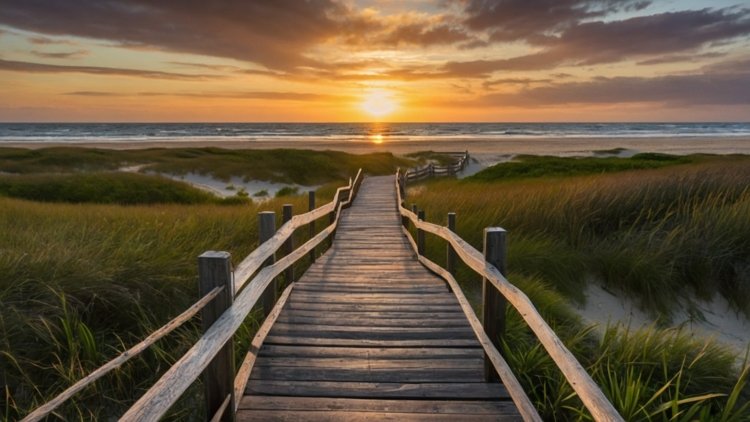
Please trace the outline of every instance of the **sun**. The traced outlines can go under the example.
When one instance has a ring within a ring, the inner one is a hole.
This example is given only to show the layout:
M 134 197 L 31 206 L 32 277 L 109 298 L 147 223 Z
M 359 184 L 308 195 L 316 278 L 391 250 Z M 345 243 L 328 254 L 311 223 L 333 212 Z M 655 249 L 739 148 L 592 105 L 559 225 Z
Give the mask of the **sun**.
M 373 89 L 368 92 L 364 98 L 361 106 L 364 111 L 373 117 L 380 118 L 393 113 L 398 107 L 397 103 L 393 98 L 393 93 L 387 90 L 381 89 Z

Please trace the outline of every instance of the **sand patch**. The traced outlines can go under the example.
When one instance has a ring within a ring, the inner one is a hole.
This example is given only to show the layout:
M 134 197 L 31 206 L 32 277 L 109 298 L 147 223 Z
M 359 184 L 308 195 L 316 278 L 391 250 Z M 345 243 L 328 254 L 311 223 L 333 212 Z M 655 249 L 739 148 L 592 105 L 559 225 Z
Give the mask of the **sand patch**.
M 744 356 L 744 352 L 750 344 L 750 321 L 745 316 L 734 311 L 723 297 L 716 295 L 710 302 L 694 300 L 693 307 L 696 312 L 688 312 L 689 306 L 682 306 L 673 316 L 670 326 L 683 329 L 695 336 L 714 339 L 733 348 L 740 356 Z M 636 306 L 632 300 L 616 295 L 595 282 L 588 282 L 584 292 L 586 300 L 584 305 L 573 305 L 586 323 L 595 324 L 602 330 L 608 325 L 618 324 L 635 329 L 652 326 L 657 320 Z

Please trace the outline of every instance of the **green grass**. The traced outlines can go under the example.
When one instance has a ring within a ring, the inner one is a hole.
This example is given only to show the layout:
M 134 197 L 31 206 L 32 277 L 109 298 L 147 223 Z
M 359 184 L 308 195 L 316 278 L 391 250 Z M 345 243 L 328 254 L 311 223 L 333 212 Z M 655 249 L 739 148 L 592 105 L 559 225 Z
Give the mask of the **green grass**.
M 690 157 L 695 161 L 638 170 L 619 163 L 590 175 L 579 175 L 580 159 L 554 159 L 554 171 L 540 170 L 544 177 L 516 177 L 524 172 L 490 181 L 477 179 L 431 181 L 408 188 L 406 203 L 426 210 L 427 220 L 444 225 L 447 212 L 457 212 L 457 233 L 481 251 L 483 227 L 501 226 L 509 230 L 508 278 L 528 294 L 545 318 L 628 420 L 750 420 L 750 388 L 747 382 L 747 369 L 738 372 L 735 355 L 715 342 L 693 339 L 688 333 L 656 327 L 630 332 L 622 327 L 609 327 L 601 338 L 596 336 L 568 308 L 570 301 L 584 301 L 582 294 L 587 279 L 597 279 L 610 289 L 631 298 L 666 323 L 677 306 L 690 299 L 723 295 L 737 311 L 750 314 L 750 157 L 724 157 Z M 509 311 L 505 356 L 546 420 L 575 420 L 589 417 L 557 368 L 515 311 Z M 458 278 L 475 304 L 479 303 L 479 277 L 464 266 L 459 264 Z M 427 255 L 440 264 L 445 260 L 445 243 L 429 235 Z M 573 169 L 569 172 L 556 169 L 567 162 Z M 658 157 L 661 163 L 674 163 L 671 157 Z
M 695 162 L 699 160 L 701 156 L 676 156 L 652 153 L 640 153 L 629 158 L 607 157 L 566 158 L 550 156 L 538 156 L 522 155 L 515 157 L 514 161 L 497 164 L 470 176 L 467 180 L 476 181 L 491 181 L 526 178 L 568 176 L 615 172 L 628 170 L 649 169 Z
M 6 175 L 0 176 L 0 195 L 15 198 L 47 202 L 93 203 L 133 205 L 138 204 L 159 204 L 163 203 L 196 204 L 221 203 L 222 200 L 213 195 L 182 182 L 175 181 L 159 176 L 117 172 L 88 172 L 84 173 Z M 237 203 L 237 197 L 227 202 Z
M 147 335 L 198 299 L 196 256 L 206 250 L 231 251 L 235 264 L 257 246 L 257 211 L 275 209 L 280 220 L 282 200 L 272 200 L 259 206 L 175 205 L 130 206 L 86 204 L 43 203 L 0 197 L 0 368 L 0 380 L 4 387 L 0 418 L 13 420 L 22 416 Z M 60 409 L 58 415 L 63 420 L 102 419 L 121 415 L 199 336 L 200 325 L 197 319 L 156 344 L 148 351 L 77 395 Z M 174 407 L 169 420 L 202 420 L 202 389 L 198 381 Z M 237 334 L 237 360 L 243 358 L 260 317 L 254 312 Z M 285 197 L 282 203 L 291 203 L 297 213 L 307 209 L 307 198 Z M 304 229 L 294 241 L 300 245 L 308 235 Z M 321 193 L 319 200 L 321 204 L 330 199 Z M 299 275 L 306 264 L 297 264 Z
M 123 150 L 105 150 L 85 148 L 59 147 L 33 150 L 9 148 L 0 148 L 0 172 L 17 173 L 46 173 L 92 171 L 111 171 L 125 166 L 146 165 L 145 169 L 162 173 L 178 174 L 195 173 L 211 175 L 221 180 L 229 181 L 232 176 L 242 177 L 248 180 L 263 180 L 304 185 L 315 185 L 337 180 L 348 180 L 360 167 L 368 174 L 394 174 L 397 167 L 408 167 L 413 164 L 412 160 L 394 157 L 391 153 L 375 153 L 358 155 L 335 151 L 319 151 L 284 149 L 260 150 L 233 150 L 217 148 L 199 148 Z

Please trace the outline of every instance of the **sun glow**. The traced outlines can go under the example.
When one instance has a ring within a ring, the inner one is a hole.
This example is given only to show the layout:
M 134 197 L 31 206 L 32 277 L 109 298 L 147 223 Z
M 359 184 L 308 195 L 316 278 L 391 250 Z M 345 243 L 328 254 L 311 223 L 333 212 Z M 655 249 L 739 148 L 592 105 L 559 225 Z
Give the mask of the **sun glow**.
M 370 136 L 370 138 L 371 142 L 375 144 L 382 144 L 384 140 L 382 134 L 374 134 Z
M 392 92 L 382 89 L 375 89 L 368 92 L 364 98 L 361 106 L 364 111 L 373 117 L 380 118 L 392 113 L 397 109 L 397 103 L 393 98 Z

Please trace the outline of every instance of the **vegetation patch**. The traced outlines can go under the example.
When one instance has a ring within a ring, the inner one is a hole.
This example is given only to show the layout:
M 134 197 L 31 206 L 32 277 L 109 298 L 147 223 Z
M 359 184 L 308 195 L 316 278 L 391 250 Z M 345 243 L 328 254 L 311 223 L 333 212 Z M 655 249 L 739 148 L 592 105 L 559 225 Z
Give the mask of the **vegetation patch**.
M 398 158 L 389 153 L 375 153 L 358 155 L 335 151 L 320 151 L 285 149 L 257 150 L 241 150 L 214 148 L 160 148 L 136 150 L 105 150 L 88 148 L 59 147 L 32 150 L 11 148 L 0 148 L 0 172 L 17 173 L 48 173 L 115 170 L 126 166 L 145 165 L 143 170 L 174 174 L 198 173 L 210 175 L 218 179 L 229 181 L 233 175 L 250 180 L 260 180 L 309 186 L 334 181 L 348 180 L 361 167 L 365 173 L 379 175 L 395 173 L 397 167 L 407 168 L 414 164 L 413 160 Z
M 643 169 L 651 169 L 674 165 L 691 163 L 697 161 L 701 156 L 677 156 L 653 153 L 641 153 L 628 158 L 606 157 L 562 158 L 564 157 L 520 155 L 516 157 L 514 161 L 496 164 L 481 171 L 465 179 L 467 180 L 476 181 L 489 181 L 530 178 L 569 176 L 606 173 Z
M 602 338 L 593 334 L 568 306 L 569 300 L 581 301 L 586 277 L 595 276 L 606 284 L 607 288 L 632 298 L 645 309 L 667 322 L 679 296 L 703 296 L 723 295 L 738 311 L 750 316 L 750 157 L 732 156 L 724 157 L 689 157 L 686 165 L 586 176 L 571 176 L 569 172 L 559 172 L 566 177 L 518 178 L 510 181 L 460 180 L 431 180 L 407 191 L 406 201 L 426 210 L 427 220 L 444 225 L 447 212 L 457 212 L 457 233 L 481 251 L 483 227 L 501 226 L 508 230 L 508 279 L 526 293 L 549 324 L 597 382 L 626 420 L 747 420 L 750 416 L 750 394 L 748 360 L 738 369 L 736 353 L 715 342 L 694 338 L 689 333 L 657 326 L 635 331 L 619 326 L 608 327 Z M 590 416 L 561 373 L 517 312 L 508 310 L 504 355 L 545 420 L 586 420 Z M 474 304 L 480 303 L 481 279 L 463 264 L 459 264 L 457 278 Z M 445 242 L 428 235 L 427 254 L 434 262 L 445 263 Z M 647 156 L 648 161 L 674 162 L 670 157 Z M 578 159 L 560 159 L 578 169 Z
M 16 198 L 46 202 L 92 203 L 133 205 L 138 204 L 156 204 L 163 203 L 196 204 L 219 203 L 225 202 L 213 195 L 182 182 L 172 180 L 159 176 L 117 172 L 92 172 L 90 173 L 40 174 L 28 175 L 8 175 L 0 176 L 0 195 Z

